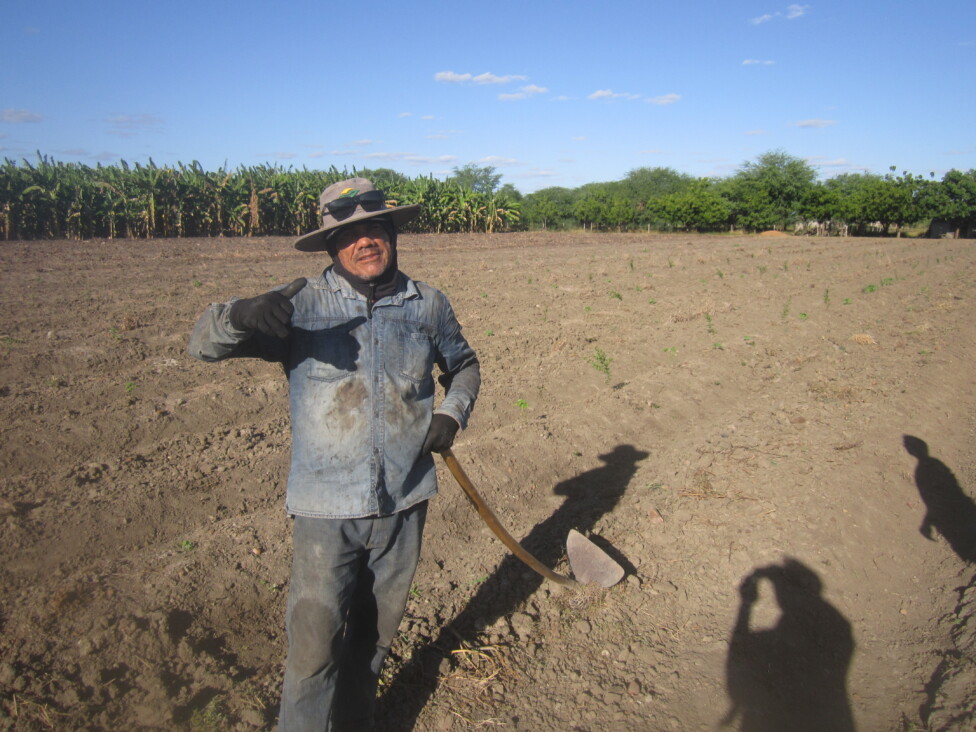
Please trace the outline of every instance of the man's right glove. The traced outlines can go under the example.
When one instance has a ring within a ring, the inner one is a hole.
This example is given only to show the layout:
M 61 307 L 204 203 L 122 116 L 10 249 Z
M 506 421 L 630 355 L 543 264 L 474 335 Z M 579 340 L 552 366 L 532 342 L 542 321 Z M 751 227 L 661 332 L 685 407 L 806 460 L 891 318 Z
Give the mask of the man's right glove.
M 289 335 L 292 315 L 295 310 L 290 299 L 308 284 L 306 278 L 298 278 L 282 289 L 273 291 L 251 298 L 238 300 L 233 303 L 228 314 L 231 325 L 240 330 L 257 330 L 267 335 L 283 339 Z
M 426 455 L 432 452 L 442 452 L 452 446 L 456 434 L 460 428 L 459 423 L 448 415 L 437 413 L 433 415 L 420 455 Z

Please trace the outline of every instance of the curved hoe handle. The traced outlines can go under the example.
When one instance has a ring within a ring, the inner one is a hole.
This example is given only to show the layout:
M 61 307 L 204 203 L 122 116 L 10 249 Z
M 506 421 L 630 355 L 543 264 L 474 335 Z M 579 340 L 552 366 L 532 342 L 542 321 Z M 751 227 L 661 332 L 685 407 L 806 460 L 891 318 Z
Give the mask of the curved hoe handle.
M 550 569 L 520 545 L 504 528 L 469 479 L 449 447 L 442 451 L 441 455 L 453 476 L 487 525 L 511 552 L 525 564 L 542 576 L 564 586 L 574 587 L 578 584 L 574 579 L 559 574 Z

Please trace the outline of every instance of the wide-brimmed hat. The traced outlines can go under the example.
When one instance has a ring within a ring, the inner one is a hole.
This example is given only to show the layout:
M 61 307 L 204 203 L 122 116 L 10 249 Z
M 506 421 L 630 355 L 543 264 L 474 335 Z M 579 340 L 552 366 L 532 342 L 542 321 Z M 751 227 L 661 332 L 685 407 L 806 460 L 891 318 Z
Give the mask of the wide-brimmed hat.
M 374 217 L 387 216 L 398 227 L 416 218 L 420 214 L 421 205 L 389 206 L 382 191 L 376 188 L 370 180 L 363 178 L 351 178 L 331 185 L 324 190 L 319 198 L 322 227 L 318 230 L 302 236 L 295 243 L 295 248 L 302 251 L 320 251 L 327 250 L 327 238 L 332 232 L 341 227 Z

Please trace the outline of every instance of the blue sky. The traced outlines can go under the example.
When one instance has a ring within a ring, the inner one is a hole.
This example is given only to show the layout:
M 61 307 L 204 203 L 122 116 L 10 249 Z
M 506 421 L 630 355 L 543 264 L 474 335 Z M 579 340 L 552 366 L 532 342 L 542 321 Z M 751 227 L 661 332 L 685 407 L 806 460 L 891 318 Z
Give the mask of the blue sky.
M 279 0 L 141 2 L 137 0 L 6 0 L 0 13 L 4 28 L 0 57 L 0 156 L 34 161 L 38 151 L 57 160 L 94 164 L 199 162 L 207 169 L 268 163 L 297 168 L 390 167 L 409 176 L 444 175 L 464 164 L 491 165 L 521 191 L 620 179 L 634 168 L 663 166 L 696 176 L 727 176 L 765 151 L 780 150 L 809 161 L 825 179 L 844 172 L 887 172 L 890 165 L 918 174 L 976 167 L 976 0 L 783 2 L 779 0 L 704 2 L 500 0 L 491 3 Z

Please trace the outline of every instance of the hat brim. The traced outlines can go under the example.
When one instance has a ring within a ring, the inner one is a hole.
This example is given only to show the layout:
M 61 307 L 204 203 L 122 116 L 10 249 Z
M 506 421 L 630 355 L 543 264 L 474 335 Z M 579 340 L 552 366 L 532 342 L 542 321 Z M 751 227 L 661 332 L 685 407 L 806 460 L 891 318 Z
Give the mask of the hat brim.
M 387 208 L 374 211 L 364 211 L 360 208 L 347 218 L 300 237 L 296 240 L 294 245 L 297 250 L 308 252 L 327 251 L 326 241 L 329 234 L 340 228 L 365 220 L 382 216 L 389 216 L 397 227 L 401 226 L 416 218 L 420 213 L 422 204 L 412 204 L 393 208 Z

